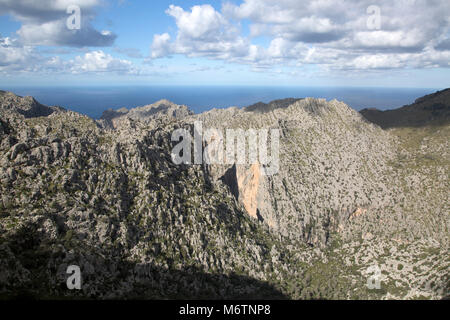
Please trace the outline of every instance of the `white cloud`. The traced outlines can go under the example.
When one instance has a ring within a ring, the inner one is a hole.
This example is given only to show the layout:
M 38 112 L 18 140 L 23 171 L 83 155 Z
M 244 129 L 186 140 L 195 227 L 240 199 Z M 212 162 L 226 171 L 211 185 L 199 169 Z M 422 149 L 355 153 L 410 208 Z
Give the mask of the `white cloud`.
M 366 0 L 355 2 L 323 0 L 307 0 L 303 1 L 291 0 L 244 0 L 240 4 L 224 3 L 220 12 L 208 5 L 194 6 L 189 11 L 173 5 L 165 12 L 174 18 L 178 29 L 176 38 L 172 39 L 168 34 L 155 35 L 151 49 L 153 59 L 176 54 L 183 54 L 190 57 L 200 56 L 253 65 L 256 69 L 269 66 L 284 65 L 298 66 L 308 64 L 316 64 L 328 70 L 345 70 L 349 69 L 362 70 L 374 69 L 448 67 L 448 63 L 444 59 L 449 55 L 450 2 L 446 0 L 438 0 L 431 2 L 424 0 L 381 1 Z M 380 9 L 381 28 L 370 29 L 367 22 L 371 14 L 367 14 L 367 8 L 375 3 Z M 250 22 L 249 28 L 250 34 L 244 37 L 237 26 L 244 19 Z M 253 42 L 256 36 L 269 37 L 270 42 L 267 48 Z
M 0 73 L 6 74 L 29 73 L 38 73 L 42 74 L 55 73 L 70 73 L 74 74 L 89 73 L 105 73 L 128 74 L 139 75 L 141 73 L 131 61 L 116 58 L 111 55 L 100 50 L 88 52 L 69 60 L 64 60 L 57 56 L 53 56 L 49 57 L 40 53 L 33 46 L 22 46 L 17 40 L 13 40 L 7 37 L 2 39 L 0 36 Z
M 218 12 L 210 5 L 193 6 L 190 11 L 186 11 L 177 6 L 171 5 L 166 13 L 174 18 L 178 28 L 176 39 L 172 43 L 170 35 L 166 33 L 154 35 L 153 42 L 151 48 L 151 57 L 157 58 L 173 54 L 183 54 L 192 57 L 204 56 L 219 59 L 236 59 L 240 57 L 244 57 L 248 54 L 249 46 L 249 42 L 239 35 L 239 31 L 237 27 L 224 18 L 222 14 Z
M 169 9 L 165 11 L 169 15 L 175 18 L 179 31 L 179 36 L 182 38 L 186 38 L 209 41 L 215 41 L 218 37 L 223 38 L 227 38 L 232 31 L 226 19 L 211 6 L 207 5 L 195 6 L 191 8 L 191 12 L 184 11 L 181 7 L 170 5 Z
M 138 73 L 131 62 L 127 60 L 115 58 L 108 54 L 100 50 L 86 53 L 84 56 L 78 56 L 74 59 L 68 62 L 68 69 L 73 73 L 99 73 L 108 72 L 132 74 L 136 74 Z
M 408 48 L 415 49 L 420 48 L 427 41 L 426 37 L 420 29 L 415 28 L 407 31 L 400 30 L 398 31 L 384 31 L 380 30 L 374 31 L 362 31 L 354 33 L 354 42 L 355 46 L 359 46 L 367 48 L 394 48 L 398 49 L 403 48 Z
M 37 1 L 23 0 L 0 0 L 0 14 L 9 14 L 22 23 L 21 27 L 17 32 L 23 45 L 40 45 L 84 47 L 87 46 L 111 46 L 117 36 L 109 30 L 99 31 L 94 28 L 91 23 L 95 16 L 94 9 L 101 4 L 99 0 L 41 0 Z M 71 16 L 67 12 L 68 6 L 78 6 L 81 12 L 80 29 L 76 30 L 70 30 L 67 26 L 67 19 Z
M 395 69 L 408 68 L 428 68 L 449 67 L 450 53 L 450 2 L 446 0 L 403 0 L 399 1 L 383 0 L 342 1 L 328 0 L 243 0 L 239 3 L 224 3 L 220 11 L 207 4 L 184 8 L 170 4 L 165 12 L 176 23 L 176 32 L 154 34 L 151 46 L 151 60 L 178 54 L 190 57 L 203 57 L 235 63 L 250 65 L 253 70 L 286 70 L 290 68 L 294 74 L 299 66 L 316 65 L 328 71 Z M 109 72 L 135 74 L 143 73 L 129 61 L 117 58 L 101 50 L 87 52 L 86 47 L 111 46 L 117 36 L 109 30 L 96 30 L 92 25 L 96 8 L 102 5 L 102 0 L 0 0 L 0 14 L 9 14 L 21 23 L 16 39 L 0 38 L 0 72 L 25 72 L 37 71 L 44 72 L 97 73 Z M 38 45 L 79 47 L 83 54 L 70 60 L 49 56 L 56 54 L 37 50 Z M 79 5 L 83 17 L 80 30 L 69 30 L 66 25 L 67 14 L 66 10 L 69 5 Z M 381 28 L 372 30 L 367 25 L 368 18 L 367 7 L 375 4 L 381 9 Z M 139 50 L 114 47 L 113 51 L 133 58 L 142 58 Z M 244 23 L 249 26 L 249 33 L 244 35 L 243 27 Z M 265 40 L 263 45 L 260 36 Z
M 163 57 L 172 53 L 171 47 L 172 47 L 171 43 L 170 42 L 171 38 L 169 34 L 165 33 L 160 35 L 159 34 L 155 34 L 153 40 L 151 48 L 151 57 L 154 58 L 158 58 Z
M 29 71 L 33 71 L 43 60 L 40 55 L 36 53 L 33 47 L 29 46 L 23 46 L 18 43 L 17 40 L 14 40 L 8 37 L 4 38 L 0 38 L 0 72 L 19 71 L 25 70 Z
M 404 67 L 406 62 L 405 60 L 405 56 L 397 55 L 378 54 L 376 55 L 362 55 L 344 64 L 345 69 L 384 69 L 399 68 Z

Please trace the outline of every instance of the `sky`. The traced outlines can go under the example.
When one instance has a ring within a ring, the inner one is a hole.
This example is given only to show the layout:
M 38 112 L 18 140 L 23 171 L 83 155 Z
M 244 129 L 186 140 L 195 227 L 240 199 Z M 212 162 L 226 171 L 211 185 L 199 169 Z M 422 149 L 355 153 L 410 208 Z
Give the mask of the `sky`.
M 0 85 L 46 86 L 83 85 L 244 85 L 293 86 L 346 86 L 444 88 L 450 86 L 450 0 L 372 0 L 352 1 L 318 0 L 232 0 L 218 1 L 78 0 L 0 0 Z

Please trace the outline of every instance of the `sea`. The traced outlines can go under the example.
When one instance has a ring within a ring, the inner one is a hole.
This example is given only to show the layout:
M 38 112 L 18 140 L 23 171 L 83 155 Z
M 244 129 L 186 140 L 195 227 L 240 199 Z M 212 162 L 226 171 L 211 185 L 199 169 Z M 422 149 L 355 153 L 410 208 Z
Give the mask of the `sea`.
M 364 108 L 377 108 L 381 110 L 394 109 L 414 102 L 417 98 L 434 92 L 443 88 L 391 88 L 369 87 L 322 87 L 232 86 L 119 86 L 63 87 L 4 87 L 0 89 L 10 91 L 22 96 L 30 95 L 43 104 L 51 106 L 60 106 L 89 116 L 95 119 L 99 119 L 103 111 L 109 109 L 130 108 L 150 104 L 161 99 L 167 99 L 177 104 L 184 104 L 197 114 L 215 108 L 223 108 L 232 106 L 243 107 L 259 102 L 269 102 L 276 99 L 291 98 L 303 98 L 307 97 L 324 98 L 328 100 L 336 99 L 344 102 L 358 111 Z

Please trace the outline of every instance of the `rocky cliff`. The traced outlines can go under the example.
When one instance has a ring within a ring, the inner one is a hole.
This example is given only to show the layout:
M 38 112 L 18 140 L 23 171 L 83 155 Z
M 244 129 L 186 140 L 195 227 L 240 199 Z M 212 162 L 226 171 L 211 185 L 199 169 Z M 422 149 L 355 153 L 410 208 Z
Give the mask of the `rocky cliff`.
M 8 298 L 20 296 L 43 298 L 66 297 L 101 298 L 351 298 L 441 298 L 449 293 L 448 266 L 449 223 L 448 190 L 449 185 L 448 124 L 418 131 L 383 130 L 341 102 L 318 99 L 291 99 L 244 108 L 215 109 L 198 115 L 165 100 L 140 108 L 105 112 L 100 122 L 61 108 L 43 106 L 30 97 L 23 98 L 3 91 L 0 97 L 0 252 L 0 295 Z M 172 133 L 178 128 L 194 134 L 195 123 L 200 121 L 205 129 L 278 129 L 280 133 L 279 171 L 273 175 L 264 175 L 260 164 L 174 164 Z M 69 265 L 80 265 L 83 279 L 81 290 L 67 290 L 66 271 Z M 381 287 L 370 291 L 367 287 L 371 267 L 375 265 L 381 270 Z

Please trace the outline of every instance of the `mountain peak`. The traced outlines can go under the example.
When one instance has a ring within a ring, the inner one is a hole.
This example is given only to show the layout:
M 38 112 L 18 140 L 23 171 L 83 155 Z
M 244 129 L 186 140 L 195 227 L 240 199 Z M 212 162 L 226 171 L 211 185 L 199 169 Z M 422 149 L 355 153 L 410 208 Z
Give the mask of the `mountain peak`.
M 51 106 L 53 107 L 46 106 L 40 103 L 32 97 L 28 96 L 22 97 L 8 91 L 0 91 L 0 109 L 2 110 L 20 114 L 27 118 L 32 118 L 36 117 L 47 116 L 55 112 L 64 111 L 66 110 L 60 107 Z
M 109 109 L 104 111 L 100 119 L 105 120 L 108 125 L 114 128 L 117 120 L 126 118 L 136 120 L 149 120 L 162 117 L 167 117 L 171 118 L 180 119 L 193 114 L 193 113 L 187 106 L 183 105 L 178 105 L 166 99 L 162 99 L 152 104 L 146 105 L 129 109 L 123 108 L 117 110 Z
M 288 107 L 297 101 L 302 100 L 298 98 L 287 98 L 285 99 L 279 99 L 268 102 L 270 103 L 259 102 L 243 108 L 245 111 L 250 112 L 264 113 L 272 111 L 279 108 L 286 108 Z

